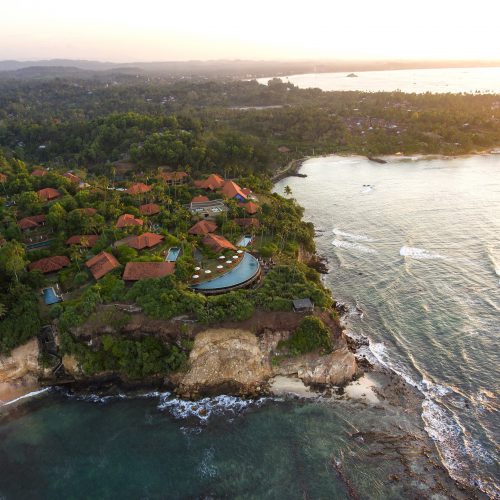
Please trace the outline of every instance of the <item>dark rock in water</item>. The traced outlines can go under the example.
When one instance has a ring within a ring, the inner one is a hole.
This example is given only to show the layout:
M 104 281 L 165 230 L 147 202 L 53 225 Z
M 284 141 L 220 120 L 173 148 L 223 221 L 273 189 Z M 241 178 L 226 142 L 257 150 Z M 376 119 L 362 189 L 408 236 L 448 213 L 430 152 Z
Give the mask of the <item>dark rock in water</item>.
M 329 270 L 326 264 L 326 259 L 325 259 L 321 257 L 315 256 L 306 264 L 310 267 L 314 269 L 321 274 L 328 274 Z
M 386 160 L 379 158 L 368 156 L 368 160 L 381 164 L 386 164 L 387 162 Z
M 354 73 L 351 73 L 346 76 L 349 78 L 357 77 L 359 76 Z

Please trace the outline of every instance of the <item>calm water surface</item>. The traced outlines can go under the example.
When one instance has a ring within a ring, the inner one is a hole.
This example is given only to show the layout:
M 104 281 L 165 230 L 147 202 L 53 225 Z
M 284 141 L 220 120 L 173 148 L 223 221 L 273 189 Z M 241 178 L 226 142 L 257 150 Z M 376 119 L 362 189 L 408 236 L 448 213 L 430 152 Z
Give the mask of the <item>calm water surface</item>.
M 500 67 L 490 68 L 460 68 L 368 71 L 356 72 L 357 77 L 347 77 L 348 72 L 302 74 L 283 77 L 278 77 L 301 88 L 319 88 L 325 91 L 364 91 L 369 92 L 386 91 L 390 92 L 398 90 L 410 93 L 423 93 L 427 92 L 438 93 L 473 93 L 477 92 L 488 93 L 500 93 Z M 257 79 L 261 83 L 266 85 L 271 77 Z

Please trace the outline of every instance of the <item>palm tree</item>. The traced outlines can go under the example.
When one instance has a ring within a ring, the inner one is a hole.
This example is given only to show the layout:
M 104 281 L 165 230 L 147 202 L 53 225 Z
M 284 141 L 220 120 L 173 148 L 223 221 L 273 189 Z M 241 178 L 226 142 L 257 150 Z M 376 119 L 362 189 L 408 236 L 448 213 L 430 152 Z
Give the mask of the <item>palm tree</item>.
M 286 196 L 290 196 L 292 193 L 292 188 L 291 190 L 290 186 L 286 185 L 284 188 L 284 192 Z

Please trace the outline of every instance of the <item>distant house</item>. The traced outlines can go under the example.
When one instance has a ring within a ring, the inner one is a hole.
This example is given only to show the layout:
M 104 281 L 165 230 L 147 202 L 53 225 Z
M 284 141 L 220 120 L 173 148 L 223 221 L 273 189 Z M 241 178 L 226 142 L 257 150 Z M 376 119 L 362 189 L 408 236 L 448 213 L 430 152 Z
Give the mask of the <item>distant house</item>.
M 260 223 L 258 219 L 254 218 L 237 218 L 233 221 L 239 226 L 245 228 L 250 228 L 257 229 L 260 227 Z
M 48 171 L 43 169 L 36 169 L 32 171 L 30 175 L 36 177 L 42 177 L 46 175 L 47 175 Z
M 45 225 L 46 220 L 46 216 L 42 214 L 38 215 L 26 217 L 18 221 L 17 224 L 22 231 L 34 229 Z
M 211 174 L 207 179 L 194 181 L 195 187 L 202 189 L 206 189 L 214 191 L 223 187 L 225 182 L 224 179 L 216 174 Z
M 128 281 L 137 281 L 143 279 L 164 277 L 172 274 L 175 270 L 175 263 L 171 262 L 127 262 L 123 275 L 123 280 Z
M 45 188 L 38 191 L 37 192 L 38 195 L 41 200 L 47 202 L 47 201 L 51 201 L 60 197 L 61 196 L 60 192 L 56 189 L 52 188 Z
M 200 195 L 192 198 L 191 203 L 199 203 L 208 202 L 210 201 L 208 197 L 206 196 Z
M 305 299 L 294 299 L 293 302 L 293 308 L 294 312 L 304 313 L 305 312 L 313 312 L 314 310 L 314 305 L 312 301 L 308 298 L 303 298 Z
M 75 184 L 79 184 L 82 182 L 81 178 L 71 172 L 67 172 L 63 174 L 63 176 Z
M 238 204 L 245 209 L 246 213 L 250 215 L 254 215 L 258 212 L 259 208 L 256 204 L 250 201 L 251 202 L 243 203 Z
M 225 196 L 229 198 L 234 199 L 240 202 L 246 201 L 247 197 L 238 184 L 232 181 L 226 181 L 223 186 L 221 191 Z
M 280 153 L 289 153 L 290 151 L 291 150 L 287 147 L 285 146 L 281 146 L 277 148 Z
M 120 264 L 117 260 L 113 255 L 103 251 L 90 259 L 85 263 L 86 266 L 89 270 L 93 277 L 97 280 L 120 266 Z
M 159 244 L 164 240 L 164 236 L 153 233 L 147 232 L 143 234 L 138 236 L 130 236 L 122 239 L 116 242 L 114 246 L 119 246 L 124 245 L 128 246 L 137 250 L 141 250 L 145 248 L 151 248 Z
M 236 247 L 223 237 L 219 235 L 211 234 L 206 234 L 202 241 L 203 244 L 211 249 L 215 252 L 219 253 L 225 250 L 236 250 Z
M 6 175 L 2 173 L 0 173 L 0 183 L 3 183 L 7 181 L 7 175 Z
M 125 192 L 130 195 L 136 195 L 143 194 L 148 192 L 153 188 L 143 183 L 136 183 L 129 187 Z
M 77 209 L 80 210 L 86 215 L 91 217 L 97 213 L 97 210 L 94 208 L 89 207 L 87 208 Z
M 46 274 L 59 271 L 59 270 L 70 265 L 70 261 L 68 257 L 64 256 L 50 256 L 52 257 L 43 258 L 39 260 L 32 262 L 28 267 L 30 271 L 35 270 L 39 270 L 43 273 Z
M 152 203 L 148 204 L 140 205 L 139 210 L 141 214 L 141 215 L 150 216 L 158 214 L 161 210 L 161 208 L 159 205 Z
M 217 224 L 214 222 L 206 220 L 201 220 L 195 224 L 188 230 L 188 234 L 193 235 L 203 235 L 214 232 L 217 228 Z
M 129 214 L 122 214 L 118 219 L 116 225 L 117 228 L 131 227 L 136 226 L 141 226 L 143 225 L 143 221 L 144 220 L 135 218 L 133 215 Z
M 66 240 L 66 245 L 77 245 L 82 246 L 88 248 L 93 248 L 96 244 L 99 238 L 99 235 L 74 235 Z
M 189 176 L 186 172 L 182 172 L 164 172 L 160 173 L 157 177 L 162 180 L 168 185 L 177 185 L 186 184 Z

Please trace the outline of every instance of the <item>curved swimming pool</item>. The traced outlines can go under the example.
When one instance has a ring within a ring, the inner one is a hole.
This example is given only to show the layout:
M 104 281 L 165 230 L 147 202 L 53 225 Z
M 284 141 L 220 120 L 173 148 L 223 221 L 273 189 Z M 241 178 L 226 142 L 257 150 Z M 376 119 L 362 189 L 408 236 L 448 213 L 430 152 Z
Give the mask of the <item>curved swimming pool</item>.
M 248 253 L 244 253 L 243 257 L 239 263 L 236 266 L 226 273 L 213 279 L 197 284 L 191 286 L 192 289 L 208 294 L 213 293 L 221 293 L 246 286 L 253 282 L 260 275 L 260 265 L 257 259 Z

